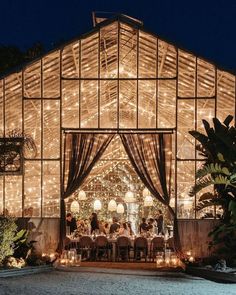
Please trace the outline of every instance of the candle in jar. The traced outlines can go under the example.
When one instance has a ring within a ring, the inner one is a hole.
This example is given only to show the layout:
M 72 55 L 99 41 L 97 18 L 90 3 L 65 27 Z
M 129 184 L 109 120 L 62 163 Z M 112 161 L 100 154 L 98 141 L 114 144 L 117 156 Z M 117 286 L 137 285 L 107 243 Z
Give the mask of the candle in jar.
M 194 257 L 192 256 L 189 257 L 189 262 L 194 262 Z

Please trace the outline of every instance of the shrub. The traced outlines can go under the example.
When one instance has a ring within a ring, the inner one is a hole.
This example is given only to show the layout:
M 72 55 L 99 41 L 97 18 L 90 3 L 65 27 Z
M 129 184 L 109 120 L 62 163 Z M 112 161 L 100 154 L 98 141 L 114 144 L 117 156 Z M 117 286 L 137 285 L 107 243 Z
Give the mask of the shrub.
M 4 259 L 8 256 L 11 256 L 13 253 L 14 252 L 13 247 L 13 241 L 17 230 L 17 226 L 15 223 L 15 222 L 14 218 L 10 217 L 6 217 L 0 216 L 0 264 L 2 264 Z

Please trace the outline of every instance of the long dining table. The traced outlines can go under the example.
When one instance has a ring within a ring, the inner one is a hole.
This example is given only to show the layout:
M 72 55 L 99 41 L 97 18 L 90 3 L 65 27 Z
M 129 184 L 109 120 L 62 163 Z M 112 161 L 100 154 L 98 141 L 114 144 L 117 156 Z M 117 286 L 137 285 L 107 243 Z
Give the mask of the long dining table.
M 111 260 L 114 261 L 116 260 L 116 249 L 117 239 L 119 236 L 114 235 L 112 236 L 108 235 L 107 238 L 110 245 L 112 245 Z M 66 237 L 70 240 L 69 244 L 74 248 L 79 248 L 79 245 L 80 237 L 75 237 L 72 235 Z M 150 237 L 146 237 L 146 238 L 148 242 L 148 255 L 150 252 L 151 242 L 154 237 L 163 237 L 164 239 L 165 244 L 166 246 L 167 237 L 158 235 L 154 235 Z M 135 238 L 142 236 L 140 235 L 136 235 L 128 237 L 130 241 L 130 245 L 134 248 L 134 244 Z M 90 235 L 91 239 L 95 242 L 95 240 L 98 235 Z

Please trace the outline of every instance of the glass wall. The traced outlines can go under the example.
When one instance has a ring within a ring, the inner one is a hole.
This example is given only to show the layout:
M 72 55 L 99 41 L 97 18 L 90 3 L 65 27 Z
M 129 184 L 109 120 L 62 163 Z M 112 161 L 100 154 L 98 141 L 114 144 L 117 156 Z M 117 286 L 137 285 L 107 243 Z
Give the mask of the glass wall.
M 229 114 L 235 115 L 235 76 L 218 69 L 206 61 L 176 47 L 143 30 L 142 26 L 118 21 L 114 21 L 104 26 L 95 27 L 94 31 L 26 66 L 20 71 L 0 80 L 0 136 L 8 136 L 9 132 L 16 129 L 32 137 L 37 147 L 37 153 L 35 157 L 28 156 L 24 161 L 24 175 L 0 175 L 0 212 L 5 211 L 18 216 L 51 217 L 59 217 L 59 208 L 63 137 L 63 128 L 86 130 L 125 129 L 138 130 L 174 129 L 173 138 L 173 172 L 172 200 L 176 198 L 178 218 L 201 218 L 205 212 L 196 213 L 195 208 L 199 196 L 190 199 L 188 193 L 195 180 L 195 171 L 202 162 L 195 149 L 196 142 L 188 133 L 189 129 L 203 131 L 202 119 L 210 120 L 215 116 L 222 120 Z

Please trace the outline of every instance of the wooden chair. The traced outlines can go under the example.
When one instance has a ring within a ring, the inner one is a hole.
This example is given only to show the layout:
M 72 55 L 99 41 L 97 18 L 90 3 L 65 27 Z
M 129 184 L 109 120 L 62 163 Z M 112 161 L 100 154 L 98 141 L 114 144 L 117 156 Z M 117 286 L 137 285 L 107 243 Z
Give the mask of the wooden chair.
M 174 238 L 172 237 L 168 239 L 166 243 L 166 248 L 172 250 L 170 251 L 175 251 L 174 240 Z
M 134 244 L 134 259 L 137 260 L 138 260 L 139 256 L 141 260 L 142 257 L 141 256 L 141 253 L 143 253 L 143 255 L 145 258 L 145 262 L 147 261 L 148 251 L 148 242 L 146 238 L 142 237 L 139 237 L 135 239 Z
M 117 242 L 116 249 L 117 247 L 116 260 L 119 261 L 121 257 L 122 260 L 129 261 L 130 259 L 130 242 L 129 238 L 124 236 L 121 236 L 117 238 Z
M 101 258 L 104 254 L 108 261 L 109 259 L 109 244 L 108 239 L 104 236 L 98 236 L 95 240 L 95 260 L 101 259 Z
M 153 262 L 157 254 L 157 252 L 164 252 L 165 248 L 164 238 L 162 237 L 156 237 L 152 239 L 150 247 L 150 258 L 151 258 Z
M 81 253 L 82 259 L 84 256 L 84 254 L 86 254 L 86 258 L 90 260 L 91 260 L 91 253 L 93 249 L 94 244 L 93 241 L 90 236 L 82 236 L 79 241 L 79 248 Z

